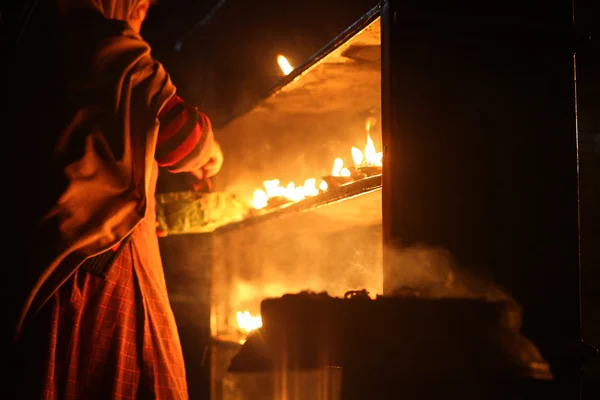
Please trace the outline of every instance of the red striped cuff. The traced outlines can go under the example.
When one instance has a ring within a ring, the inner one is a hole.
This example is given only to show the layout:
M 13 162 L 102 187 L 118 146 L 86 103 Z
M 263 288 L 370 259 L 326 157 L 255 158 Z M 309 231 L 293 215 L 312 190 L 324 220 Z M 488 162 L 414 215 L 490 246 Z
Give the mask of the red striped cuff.
M 180 97 L 174 96 L 165 106 L 159 116 L 160 128 L 157 143 L 155 157 L 159 165 L 167 168 L 172 172 L 184 172 L 199 168 L 209 160 L 211 146 L 214 140 L 210 121 L 207 116 L 199 112 L 193 107 L 186 106 Z

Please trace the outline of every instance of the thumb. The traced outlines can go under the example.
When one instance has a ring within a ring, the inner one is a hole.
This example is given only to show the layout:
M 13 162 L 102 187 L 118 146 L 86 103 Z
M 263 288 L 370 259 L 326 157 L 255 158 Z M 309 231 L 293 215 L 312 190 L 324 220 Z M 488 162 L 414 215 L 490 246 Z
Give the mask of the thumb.
M 197 178 L 197 179 L 202 180 L 204 179 L 204 173 L 202 169 L 201 168 L 195 169 L 189 172 Z

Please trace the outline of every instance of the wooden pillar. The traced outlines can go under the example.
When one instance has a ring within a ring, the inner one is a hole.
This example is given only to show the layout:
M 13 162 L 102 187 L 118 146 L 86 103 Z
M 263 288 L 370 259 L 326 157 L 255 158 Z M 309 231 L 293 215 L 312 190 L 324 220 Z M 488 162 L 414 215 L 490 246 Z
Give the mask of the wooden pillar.
M 524 310 L 523 332 L 536 343 L 559 377 L 577 374 L 576 356 L 569 349 L 580 342 L 579 244 L 578 239 L 578 177 L 574 82 L 574 31 L 571 1 L 565 0 L 556 2 L 503 0 L 450 2 L 442 1 L 389 0 L 383 2 L 382 21 L 384 146 L 383 213 L 385 239 L 405 248 L 419 244 L 441 247 L 451 252 L 461 265 L 491 276 L 496 283 L 508 289 Z M 388 253 L 386 268 L 389 275 L 398 266 L 391 262 Z

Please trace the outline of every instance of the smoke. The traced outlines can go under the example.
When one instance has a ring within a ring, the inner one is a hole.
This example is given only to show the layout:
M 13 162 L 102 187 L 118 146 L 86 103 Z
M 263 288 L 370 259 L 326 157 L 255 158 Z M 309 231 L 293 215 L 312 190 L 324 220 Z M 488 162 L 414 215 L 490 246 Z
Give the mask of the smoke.
M 507 311 L 504 323 L 507 328 L 514 332 L 520 331 L 522 316 L 522 309 L 508 291 L 498 285 L 489 278 L 476 273 L 472 270 L 460 266 L 454 256 L 447 250 L 443 248 L 420 245 L 405 247 L 395 244 L 386 245 L 385 257 L 384 286 L 384 295 L 389 296 L 416 296 L 430 298 L 453 298 L 470 299 L 505 303 Z

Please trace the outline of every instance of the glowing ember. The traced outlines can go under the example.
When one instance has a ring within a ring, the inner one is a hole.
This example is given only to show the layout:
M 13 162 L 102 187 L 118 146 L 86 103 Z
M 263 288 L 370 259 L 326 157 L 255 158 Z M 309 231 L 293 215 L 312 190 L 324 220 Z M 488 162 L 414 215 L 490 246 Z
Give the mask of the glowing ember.
M 279 65 L 279 66 L 284 74 L 287 75 L 292 72 L 294 68 L 292 67 L 286 57 L 282 55 L 277 56 L 277 61 Z
M 264 189 L 255 189 L 252 205 L 254 209 L 263 209 L 269 205 L 269 199 L 276 198 L 294 202 L 300 201 L 308 197 L 312 197 L 329 189 L 329 185 L 325 180 L 321 180 L 317 189 L 316 178 L 310 178 L 305 181 L 303 185 L 297 187 L 292 181 L 283 187 L 278 179 L 263 181 Z M 366 123 L 367 139 L 367 143 L 364 152 L 355 147 L 351 148 L 352 161 L 356 170 L 365 167 L 382 167 L 382 152 L 377 152 L 373 141 L 370 136 L 370 128 L 375 121 L 369 118 Z M 353 176 L 349 168 L 344 166 L 344 160 L 341 158 L 335 158 L 331 172 L 331 177 L 348 178 Z M 285 57 L 281 56 L 285 61 Z
M 238 325 L 240 329 L 246 332 L 251 332 L 261 327 L 262 327 L 262 319 L 260 315 L 256 316 L 252 316 L 248 310 L 243 312 L 237 312 L 236 315 Z

